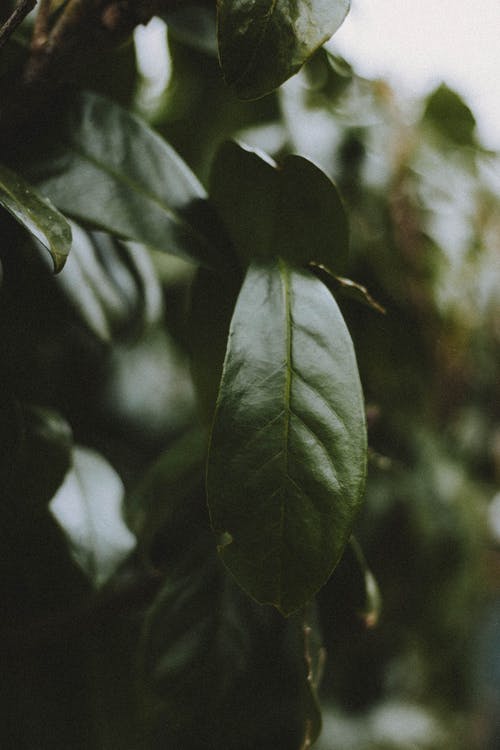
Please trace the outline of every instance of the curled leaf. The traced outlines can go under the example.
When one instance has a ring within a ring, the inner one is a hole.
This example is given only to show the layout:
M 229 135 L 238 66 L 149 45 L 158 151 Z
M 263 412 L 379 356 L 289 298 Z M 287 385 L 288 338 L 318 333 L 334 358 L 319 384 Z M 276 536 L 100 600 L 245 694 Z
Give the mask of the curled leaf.
M 15 219 L 20 224 L 47 248 L 51 254 L 55 272 L 59 272 L 63 268 L 71 246 L 71 228 L 64 216 L 56 209 L 48 199 L 43 197 L 27 182 L 20 175 L 0 164 L 0 203 Z

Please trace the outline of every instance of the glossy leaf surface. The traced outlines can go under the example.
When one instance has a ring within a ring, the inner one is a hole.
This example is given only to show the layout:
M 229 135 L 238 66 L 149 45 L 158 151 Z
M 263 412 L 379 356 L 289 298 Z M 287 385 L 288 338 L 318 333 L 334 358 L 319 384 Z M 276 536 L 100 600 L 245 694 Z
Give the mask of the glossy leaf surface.
M 163 302 L 161 288 L 155 273 L 148 250 L 138 243 L 127 243 L 100 232 L 88 232 L 72 221 L 73 244 L 71 254 L 63 273 L 57 277 L 56 283 L 86 326 L 100 339 L 107 342 L 136 335 L 159 321 L 163 311 Z
M 0 165 L 0 204 L 26 229 L 48 249 L 52 257 L 55 271 L 60 271 L 63 267 L 71 246 L 71 229 L 65 218 L 47 199 L 43 197 L 19 175 L 4 166 Z
M 85 223 L 99 227 L 124 238 L 135 240 L 157 249 L 210 265 L 220 262 L 215 249 L 206 237 L 205 230 L 209 231 L 210 218 L 205 201 L 205 191 L 194 175 L 171 147 L 139 119 L 104 97 L 88 92 L 76 96 L 58 127 L 57 141 L 42 160 L 29 165 L 29 171 L 37 177 L 40 188 L 63 211 Z
M 295 155 L 288 156 L 279 167 L 266 155 L 233 142 L 226 142 L 220 149 L 213 165 L 210 182 L 210 197 L 217 208 L 240 257 L 247 262 L 257 258 L 281 257 L 295 264 L 304 265 L 315 260 L 338 272 L 344 268 L 348 253 L 349 233 L 347 217 L 336 186 L 319 168 L 305 158 Z
M 250 265 L 233 315 L 210 447 L 207 482 L 210 514 L 215 531 L 221 535 L 221 558 L 240 583 L 257 601 L 274 604 L 286 615 L 306 603 L 325 582 L 340 558 L 361 500 L 364 485 L 366 441 L 363 400 L 352 343 L 335 301 L 325 287 L 306 271 L 295 270 L 282 261 L 266 265 Z
M 74 467 L 51 502 L 51 513 L 62 528 L 68 540 L 72 556 L 96 587 L 105 583 L 135 546 L 135 539 L 124 523 L 121 515 L 124 490 L 122 482 L 110 464 L 101 456 L 92 450 L 79 447 L 74 452 Z
M 350 5 L 349 0 L 221 0 L 218 4 L 218 37 L 220 58 L 224 75 L 228 84 L 233 86 L 242 98 L 256 98 L 262 96 L 276 88 L 297 71 L 312 54 L 335 33 L 344 20 Z

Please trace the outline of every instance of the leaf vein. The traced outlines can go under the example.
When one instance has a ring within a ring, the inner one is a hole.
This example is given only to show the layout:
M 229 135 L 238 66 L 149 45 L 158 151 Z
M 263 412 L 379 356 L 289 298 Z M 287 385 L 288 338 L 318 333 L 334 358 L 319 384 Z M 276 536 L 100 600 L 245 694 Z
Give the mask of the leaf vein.
M 338 413 L 333 407 L 326 399 L 317 388 L 307 381 L 301 373 L 294 367 L 293 373 L 321 402 L 325 408 L 328 412 L 345 432 L 345 425 L 343 421 Z
M 322 439 L 307 423 L 304 418 L 299 415 L 295 412 L 291 410 L 291 415 L 299 421 L 303 426 L 306 430 L 313 438 L 318 447 L 322 450 L 332 471 L 334 476 L 338 485 L 338 480 L 336 474 L 336 469 L 332 458 L 330 452 Z

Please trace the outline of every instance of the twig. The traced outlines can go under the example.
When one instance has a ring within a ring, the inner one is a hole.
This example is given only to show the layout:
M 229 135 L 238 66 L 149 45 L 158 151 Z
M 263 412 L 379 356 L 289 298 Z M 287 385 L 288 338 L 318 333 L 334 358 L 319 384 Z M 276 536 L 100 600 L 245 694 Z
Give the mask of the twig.
M 49 18 L 51 6 L 51 0 L 40 0 L 40 6 L 35 21 L 33 32 L 31 47 L 33 51 L 35 51 L 45 46 L 48 40 L 49 34 Z
M 31 10 L 35 7 L 37 0 L 22 0 L 14 10 L 10 16 L 0 28 L 0 49 L 4 46 L 15 30 L 21 23 Z
M 151 17 L 166 8 L 175 7 L 181 0 L 69 0 L 49 33 L 46 42 L 40 45 L 34 44 L 23 71 L 16 77 L 2 81 L 0 89 L 0 143 L 2 147 L 17 139 L 21 128 L 35 118 L 55 97 L 65 84 L 74 80 L 90 61 L 94 61 L 126 40 L 137 25 L 147 23 Z M 23 6 L 35 7 L 37 0 L 23 0 Z M 42 28 L 44 24 L 44 9 L 41 22 Z

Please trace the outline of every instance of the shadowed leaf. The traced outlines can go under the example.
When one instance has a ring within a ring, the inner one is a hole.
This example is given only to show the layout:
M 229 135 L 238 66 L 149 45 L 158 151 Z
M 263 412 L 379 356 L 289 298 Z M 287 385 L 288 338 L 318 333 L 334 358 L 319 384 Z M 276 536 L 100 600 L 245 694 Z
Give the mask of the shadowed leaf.
M 344 20 L 350 5 L 350 0 L 221 0 L 218 4 L 218 35 L 219 51 L 223 73 L 228 84 L 234 86 L 239 96 L 245 99 L 259 98 L 276 88 L 297 71 L 310 56 L 335 33 Z

